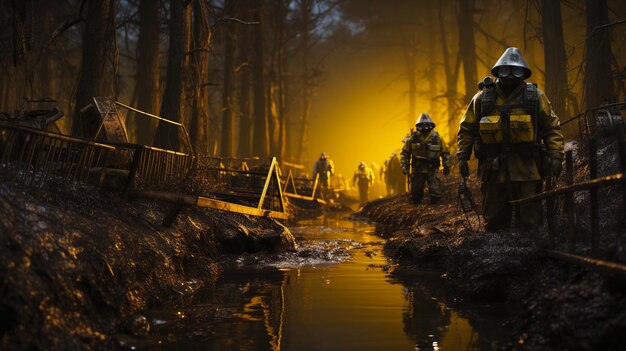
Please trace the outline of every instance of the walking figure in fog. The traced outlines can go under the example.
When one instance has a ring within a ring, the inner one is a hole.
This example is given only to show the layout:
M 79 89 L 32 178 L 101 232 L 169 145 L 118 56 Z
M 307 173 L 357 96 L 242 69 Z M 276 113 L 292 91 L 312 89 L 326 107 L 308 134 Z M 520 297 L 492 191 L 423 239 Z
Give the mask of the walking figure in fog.
M 427 113 L 422 113 L 416 123 L 416 129 L 406 140 L 401 153 L 402 172 L 405 174 L 410 174 L 410 181 L 411 203 L 417 204 L 421 202 L 423 197 L 425 184 L 427 184 L 431 204 L 435 204 L 440 200 L 442 192 L 442 185 L 438 173 L 442 165 L 444 175 L 448 175 L 450 171 L 449 158 L 449 153 L 447 145 L 441 136 L 434 130 L 435 126 L 434 122 Z
M 373 183 L 375 178 L 372 170 L 362 161 L 355 172 L 353 177 L 353 181 L 354 185 L 358 187 L 359 193 L 359 198 L 360 204 L 365 204 L 368 200 L 368 196 L 369 188 Z
M 313 173 L 314 180 L 316 176 L 319 175 L 319 183 L 321 195 L 322 199 L 327 199 L 330 186 L 330 178 L 334 173 L 334 165 L 332 160 L 328 156 L 325 152 L 322 152 L 319 159 L 315 162 Z

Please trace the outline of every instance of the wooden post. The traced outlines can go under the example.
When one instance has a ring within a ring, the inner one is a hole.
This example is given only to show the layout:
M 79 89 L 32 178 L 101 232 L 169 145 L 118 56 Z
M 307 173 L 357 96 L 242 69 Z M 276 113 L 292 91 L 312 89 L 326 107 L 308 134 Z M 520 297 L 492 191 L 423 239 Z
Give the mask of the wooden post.
M 590 206 L 591 228 L 591 239 L 592 253 L 596 258 L 599 254 L 599 221 L 598 198 L 598 189 L 593 187 L 590 191 Z M 597 143 L 597 140 L 592 137 L 589 141 L 589 159 L 590 179 L 592 180 L 598 177 Z
M 548 197 L 546 200 L 546 215 L 548 231 L 551 241 L 554 242 L 556 241 L 555 234 L 556 234 L 555 223 L 556 201 L 556 197 Z M 555 181 L 556 180 L 552 173 L 551 169 L 546 169 L 549 175 L 546 181 L 546 191 L 552 190 L 556 186 Z
M 622 121 L 619 125 L 617 129 L 617 133 L 616 137 L 620 164 L 620 171 L 622 174 L 626 174 L 626 152 L 625 133 L 624 122 Z M 623 214 L 622 218 L 624 222 L 623 223 L 622 228 L 626 227 L 626 181 L 622 181 L 622 197 L 623 201 L 622 206 Z
M 575 245 L 574 229 L 575 225 L 575 210 L 574 193 L 572 192 L 565 195 L 565 204 L 564 208 L 566 220 L 566 240 L 568 244 L 568 251 L 572 253 Z M 566 178 L 565 180 L 567 185 L 572 185 L 574 181 L 573 166 L 573 154 L 572 150 L 568 150 L 565 154 L 565 164 Z
M 133 159 L 129 173 L 128 179 L 123 192 L 123 196 L 125 199 L 129 199 L 132 191 L 135 187 L 136 183 L 136 177 L 140 162 L 142 157 L 143 151 L 143 147 L 138 147 L 135 151 Z

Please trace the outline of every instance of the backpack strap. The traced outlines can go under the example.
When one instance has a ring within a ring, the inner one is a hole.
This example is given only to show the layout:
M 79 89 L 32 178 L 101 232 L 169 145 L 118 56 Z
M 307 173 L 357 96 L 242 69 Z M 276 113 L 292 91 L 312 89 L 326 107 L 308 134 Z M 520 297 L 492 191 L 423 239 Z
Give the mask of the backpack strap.
M 543 138 L 540 134 L 540 130 L 538 127 L 539 109 L 540 105 L 538 88 L 536 83 L 526 83 L 524 95 L 524 108 L 527 112 L 531 114 L 532 121 L 533 125 L 535 138 L 535 142 L 539 142 Z
M 481 99 L 481 115 L 489 115 L 495 108 L 495 104 L 497 96 L 496 93 L 496 89 L 495 84 L 490 84 L 484 86 L 482 90 Z
M 433 131 L 433 133 L 430 139 L 430 144 L 439 144 L 439 138 L 440 138 L 439 134 L 435 131 Z
M 525 91 L 524 96 L 524 106 L 527 111 L 532 114 L 536 114 L 539 103 L 539 96 L 537 86 L 535 83 L 526 83 Z

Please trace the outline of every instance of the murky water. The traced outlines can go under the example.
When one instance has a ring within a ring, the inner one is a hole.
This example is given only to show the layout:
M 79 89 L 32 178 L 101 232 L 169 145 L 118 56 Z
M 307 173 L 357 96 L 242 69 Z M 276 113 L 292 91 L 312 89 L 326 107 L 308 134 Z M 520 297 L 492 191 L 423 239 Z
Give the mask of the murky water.
M 390 278 L 389 265 L 381 253 L 384 240 L 374 235 L 373 226 L 359 222 L 326 219 L 317 221 L 302 222 L 300 226 L 290 228 L 302 244 L 298 252 L 269 257 L 261 256 L 248 256 L 238 259 L 223 275 L 214 288 L 202 290 L 193 295 L 192 301 L 185 301 L 180 308 L 149 311 L 145 314 L 152 327 L 147 337 L 120 337 L 121 344 L 130 349 L 201 350 L 487 350 L 491 342 L 504 336 L 506 332 L 501 325 L 502 310 L 476 305 L 472 310 L 472 323 L 449 308 L 431 293 L 428 287 L 420 282 L 423 278 Z

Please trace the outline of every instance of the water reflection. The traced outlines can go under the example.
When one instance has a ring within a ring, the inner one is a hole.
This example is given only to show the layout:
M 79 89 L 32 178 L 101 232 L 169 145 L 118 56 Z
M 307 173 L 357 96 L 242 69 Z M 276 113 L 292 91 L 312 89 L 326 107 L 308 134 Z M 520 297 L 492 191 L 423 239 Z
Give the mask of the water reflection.
M 404 332 L 416 342 L 416 349 L 421 350 L 437 350 L 440 341 L 445 334 L 450 323 L 450 319 L 451 315 L 444 305 L 431 298 L 417 287 L 412 287 L 407 289 L 406 297 L 408 304 L 407 308 L 403 313 Z
M 323 221 L 308 221 L 291 229 L 301 242 L 302 251 L 294 256 L 253 256 L 237 261 L 222 276 L 214 287 L 201 290 L 193 296 L 192 301 L 181 302 L 178 307 L 149 311 L 145 313 L 152 327 L 148 336 L 142 337 L 119 336 L 124 348 L 179 350 L 442 350 L 479 349 L 476 343 L 477 335 L 468 322 L 431 295 L 427 289 L 413 281 L 390 279 L 385 269 L 388 265 L 381 252 L 383 240 L 373 235 L 373 227 L 367 223 L 353 222 L 328 217 Z M 315 260 L 302 260 L 302 253 L 307 257 Z

